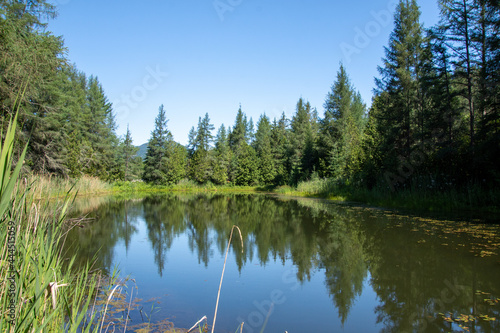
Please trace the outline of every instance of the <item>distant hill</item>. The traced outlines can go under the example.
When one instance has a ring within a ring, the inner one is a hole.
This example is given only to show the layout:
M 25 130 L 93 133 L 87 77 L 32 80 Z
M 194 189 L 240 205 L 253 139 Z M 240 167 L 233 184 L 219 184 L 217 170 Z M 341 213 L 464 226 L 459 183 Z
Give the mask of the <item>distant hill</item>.
M 137 147 L 138 148 L 139 148 L 138 152 L 137 152 L 136 156 L 140 156 L 143 159 L 145 159 L 146 156 L 148 143 L 144 143 L 144 144 Z

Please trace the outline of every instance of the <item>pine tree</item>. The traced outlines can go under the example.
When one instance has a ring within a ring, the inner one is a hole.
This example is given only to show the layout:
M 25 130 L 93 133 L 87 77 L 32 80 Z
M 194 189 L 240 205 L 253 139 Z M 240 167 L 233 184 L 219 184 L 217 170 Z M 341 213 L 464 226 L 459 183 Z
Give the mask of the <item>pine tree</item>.
M 281 117 L 279 120 L 274 119 L 271 129 L 271 147 L 273 158 L 273 162 L 275 169 L 276 174 L 275 178 L 273 182 L 276 185 L 283 185 L 288 184 L 290 179 L 289 175 L 288 154 L 289 140 L 288 121 L 284 112 Z
M 172 135 L 171 134 L 167 127 L 167 119 L 163 104 L 161 105 L 157 116 L 155 119 L 155 128 L 148 143 L 147 152 L 144 167 L 144 173 L 142 178 L 146 182 L 162 185 L 167 184 L 167 178 L 166 176 L 169 144 L 173 141 Z
M 441 12 L 442 25 L 448 41 L 454 44 L 450 49 L 454 51 L 453 64 L 456 70 L 455 74 L 466 82 L 460 90 L 461 95 L 467 100 L 467 107 L 469 115 L 469 139 L 471 151 L 474 151 L 475 144 L 476 116 L 473 91 L 474 79 L 474 68 L 478 61 L 478 54 L 474 50 L 473 46 L 472 33 L 474 25 L 477 20 L 474 16 L 477 15 L 477 1 L 473 0 L 440 0 L 439 4 Z
M 225 128 L 223 124 L 222 124 L 218 131 L 215 141 L 214 157 L 212 160 L 212 182 L 221 185 L 225 185 L 228 180 L 229 172 L 229 167 L 232 157 L 232 153 L 229 147 L 229 143 L 227 137 Z
M 259 175 L 260 177 L 259 183 L 266 184 L 272 184 L 276 177 L 276 173 L 274 165 L 274 161 L 272 152 L 271 139 L 271 125 L 268 117 L 264 113 L 260 118 L 257 125 L 257 131 L 255 135 L 254 147 L 257 154 Z
M 230 132 L 229 137 L 229 144 L 234 153 L 238 148 L 238 147 L 244 143 L 248 143 L 248 131 L 249 127 L 246 115 L 242 112 L 241 105 L 238 110 L 234 126 Z
M 210 152 L 210 146 L 213 139 L 212 132 L 214 128 L 213 124 L 210 124 L 210 120 L 208 112 L 203 119 L 200 116 L 197 131 L 190 130 L 190 135 L 189 154 L 191 155 L 190 160 L 190 177 L 199 183 L 206 183 L 212 176 L 212 169 L 211 171 L 212 164 L 211 160 L 212 156 Z
M 239 146 L 238 154 L 234 158 L 234 165 L 235 163 L 233 180 L 235 184 L 240 186 L 257 185 L 259 178 L 259 172 L 258 168 L 257 155 L 253 147 L 244 142 Z
M 92 164 L 85 172 L 91 175 L 100 177 L 107 180 L 110 176 L 109 172 L 114 166 L 115 151 L 118 145 L 118 139 L 115 133 L 116 126 L 111 103 L 108 100 L 101 85 L 96 77 L 91 76 L 88 80 L 87 85 L 87 100 L 85 112 L 82 119 L 84 130 L 84 137 L 91 145 L 94 154 Z
M 337 78 L 327 96 L 324 106 L 325 110 L 324 117 L 321 122 L 321 134 L 319 139 L 320 169 L 320 175 L 326 177 L 349 178 L 359 166 L 358 160 L 360 153 L 360 145 L 364 123 L 363 117 L 366 111 L 366 107 L 363 102 L 359 93 L 355 91 L 342 64 L 337 74 Z
M 296 112 L 291 121 L 291 128 L 289 154 L 290 180 L 293 184 L 297 184 L 299 181 L 308 179 L 314 170 L 315 166 L 314 146 L 315 140 L 315 135 L 313 132 L 313 124 L 315 121 L 312 116 L 312 109 L 310 103 L 300 98 L 297 103 Z
M 386 55 L 383 67 L 379 67 L 381 78 L 376 80 L 377 88 L 376 97 L 381 96 L 377 105 L 382 108 L 378 114 L 379 129 L 382 131 L 381 135 L 383 142 L 382 147 L 384 156 L 386 156 L 386 167 L 391 170 L 396 170 L 400 159 L 408 159 L 418 140 L 418 134 L 421 130 L 422 124 L 418 120 L 423 104 L 420 84 L 421 71 L 420 66 L 422 59 L 422 45 L 423 41 L 421 24 L 419 23 L 420 11 L 415 0 L 401 0 L 396 10 L 395 17 L 395 27 L 389 41 L 389 46 L 385 50 Z
M 131 144 L 133 143 L 131 133 L 127 124 L 127 131 L 122 143 L 121 148 L 122 163 L 123 167 L 122 166 L 123 172 L 123 180 L 128 181 L 132 180 L 135 178 L 133 173 L 134 167 L 133 163 L 137 163 L 137 159 L 135 159 L 135 155 L 136 155 L 139 149 Z
M 251 156 L 247 148 L 249 135 L 248 133 L 249 127 L 247 117 L 243 112 L 240 104 L 236 117 L 235 124 L 229 134 L 229 146 L 232 153 L 229 171 L 229 177 L 230 181 L 239 185 L 246 184 L 248 183 L 247 178 L 251 178 L 253 175 L 242 175 L 242 172 L 248 172 L 251 168 L 247 166 L 243 167 L 239 164 L 243 162 L 246 164 L 251 165 L 250 159 L 246 157 Z

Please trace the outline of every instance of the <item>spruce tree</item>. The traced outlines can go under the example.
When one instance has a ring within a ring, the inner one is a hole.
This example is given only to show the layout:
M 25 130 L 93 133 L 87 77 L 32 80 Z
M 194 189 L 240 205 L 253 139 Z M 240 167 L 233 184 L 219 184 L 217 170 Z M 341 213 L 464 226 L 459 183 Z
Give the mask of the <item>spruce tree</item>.
M 148 143 L 146 158 L 144 164 L 144 173 L 142 177 L 145 182 L 163 185 L 167 184 L 166 170 L 167 166 L 169 144 L 173 141 L 172 136 L 167 127 L 167 119 L 163 104 L 161 105 L 157 116 L 155 119 L 155 127 L 151 134 L 151 137 Z
M 229 167 L 232 157 L 232 153 L 229 147 L 229 143 L 224 125 L 222 124 L 217 133 L 215 141 L 214 157 L 212 160 L 212 176 L 211 180 L 216 184 L 225 185 L 228 180 L 229 174 Z
M 190 130 L 190 142 L 189 146 L 190 162 L 189 170 L 190 177 L 199 183 L 206 183 L 212 176 L 211 166 L 212 167 L 210 148 L 213 137 L 212 132 L 214 128 L 213 124 L 210 123 L 210 120 L 208 112 L 203 119 L 200 116 L 197 131 Z
M 85 112 L 83 115 L 82 121 L 84 128 L 84 137 L 90 144 L 94 153 L 93 158 L 93 163 L 85 173 L 105 179 L 110 177 L 109 171 L 113 168 L 115 153 L 118 143 L 118 139 L 115 133 L 116 126 L 112 106 L 105 95 L 104 90 L 96 77 L 92 76 L 88 79 L 87 86 L 87 95 Z
M 315 123 L 312 115 L 313 111 L 309 102 L 305 102 L 301 97 L 296 105 L 296 112 L 291 121 L 291 128 L 289 152 L 290 182 L 295 185 L 300 181 L 308 179 L 314 170 L 315 166 L 315 159 L 313 146 L 315 141 L 315 133 L 313 133 L 313 123 Z
M 271 147 L 276 175 L 273 183 L 276 185 L 285 185 L 289 183 L 290 178 L 288 158 L 289 138 L 289 131 L 288 120 L 284 112 L 282 115 L 279 120 L 274 119 L 271 129 Z
M 260 118 L 257 125 L 257 131 L 255 135 L 254 147 L 257 154 L 258 160 L 258 167 L 260 179 L 259 178 L 259 183 L 266 184 L 272 184 L 276 177 L 276 173 L 272 151 L 271 140 L 271 125 L 268 117 L 264 113 Z
M 417 134 L 420 130 L 421 124 L 418 120 L 418 115 L 422 110 L 422 105 L 419 79 L 422 75 L 420 67 L 422 56 L 422 46 L 423 40 L 422 27 L 419 21 L 420 15 L 420 10 L 415 0 L 401 0 L 396 10 L 394 23 L 395 27 L 390 37 L 389 46 L 385 48 L 384 66 L 379 67 L 380 78 L 376 79 L 377 89 L 375 98 L 382 96 L 377 104 L 382 108 L 381 112 L 377 113 L 383 142 L 382 149 L 386 159 L 385 163 L 387 168 L 391 170 L 397 170 L 400 159 L 408 159 L 417 142 Z
M 326 98 L 324 106 L 325 110 L 324 117 L 321 122 L 320 136 L 319 141 L 319 153 L 320 175 L 324 177 L 349 178 L 359 166 L 358 159 L 360 153 L 360 145 L 364 123 L 364 115 L 366 111 L 366 107 L 363 102 L 359 93 L 355 91 L 351 83 L 342 63 L 337 74 L 337 78 Z
M 137 159 L 135 159 L 137 152 L 139 149 L 131 144 L 133 143 L 130 130 L 127 124 L 127 131 L 122 143 L 121 148 L 121 162 L 123 166 L 122 168 L 123 172 L 123 180 L 128 181 L 132 180 L 135 178 L 133 173 L 134 169 L 134 163 L 137 163 Z
M 478 51 L 474 49 L 473 33 L 474 27 L 479 22 L 478 11 L 478 1 L 474 0 L 440 0 L 439 3 L 441 14 L 441 23 L 447 39 L 453 46 L 450 47 L 453 53 L 453 64 L 455 68 L 455 75 L 459 78 L 463 79 L 464 83 L 461 87 L 460 93 L 467 101 L 467 105 L 469 125 L 469 141 L 472 153 L 475 148 L 476 117 L 475 102 L 473 87 L 475 84 L 474 69 L 478 64 L 480 60 L 480 56 Z

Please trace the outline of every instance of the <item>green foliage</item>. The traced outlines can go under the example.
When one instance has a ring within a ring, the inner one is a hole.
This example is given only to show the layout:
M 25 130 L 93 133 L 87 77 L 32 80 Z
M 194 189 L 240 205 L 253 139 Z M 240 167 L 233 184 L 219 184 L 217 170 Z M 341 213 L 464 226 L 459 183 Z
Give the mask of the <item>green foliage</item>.
M 23 151 L 13 171 L 11 173 L 11 166 L 13 166 L 13 155 L 15 134 L 17 125 L 17 112 L 14 119 L 10 121 L 6 132 L 4 141 L 0 151 L 0 219 L 3 220 L 5 214 L 11 203 L 11 198 L 17 178 L 21 170 L 22 165 L 26 152 L 26 147 Z
M 319 172 L 321 176 L 338 178 L 341 177 L 349 178 L 360 169 L 361 142 L 365 123 L 364 117 L 366 108 L 358 91 L 356 92 L 350 81 L 342 64 L 337 74 L 337 79 L 332 86 L 331 92 L 328 93 L 325 103 L 325 113 L 320 125 L 320 134 L 318 142 L 319 158 Z
M 162 104 L 155 120 L 155 128 L 151 135 L 148 145 L 148 149 L 144 166 L 143 180 L 154 184 L 161 185 L 175 184 L 183 178 L 186 174 L 186 157 L 187 153 L 185 148 L 174 142 L 171 134 L 167 127 L 167 122 L 166 113 Z
M 314 145 L 316 137 L 316 133 L 313 132 L 315 120 L 313 117 L 313 111 L 309 102 L 305 102 L 301 97 L 297 103 L 296 112 L 291 121 L 291 125 L 289 155 L 288 161 L 290 170 L 290 181 L 292 184 L 296 184 L 301 180 L 309 178 L 316 166 L 315 159 L 315 149 Z
M 399 1 L 394 18 L 394 29 L 390 36 L 369 113 L 342 64 L 325 101 L 323 117 L 319 119 L 317 110 L 301 97 L 290 120 L 284 115 L 272 121 L 264 114 L 255 125 L 239 107 L 232 127 L 221 126 L 214 141 L 209 115 L 199 118 L 198 126 L 191 129 L 187 148 L 176 143 L 167 127 L 165 111 L 161 108 L 149 141 L 145 162 L 136 157 L 129 127 L 124 138 L 117 138 L 113 109 L 97 76 L 88 76 L 69 64 L 62 39 L 47 32 L 45 20 L 55 17 L 55 7 L 43 0 L 29 2 L 0 0 L 0 119 L 11 119 L 14 114 L 13 104 L 19 91 L 26 91 L 19 99 L 18 140 L 14 142 L 14 156 L 19 156 L 27 144 L 25 163 L 21 172 L 76 178 L 97 177 L 106 181 L 132 181 L 140 178 L 151 184 L 170 186 L 186 178 L 199 184 L 236 185 L 295 186 L 309 180 L 327 179 L 360 189 L 388 189 L 392 191 L 406 191 L 418 180 L 431 191 L 466 190 L 471 184 L 488 190 L 500 184 L 500 110 L 498 98 L 500 91 L 500 38 L 498 33 L 500 9 L 496 1 L 440 0 L 441 18 L 439 25 L 426 30 L 420 22 L 420 9 L 415 0 Z M 4 120 L 1 125 L 2 133 L 6 133 L 8 124 Z
M 65 232 L 63 223 L 71 199 L 67 191 L 65 201 L 57 204 L 46 202 L 34 199 L 36 190 L 20 183 L 14 188 L 23 163 L 26 150 L 25 148 L 14 168 L 13 157 L 17 115 L 9 122 L 0 154 L 0 238 L 9 241 L 0 250 L 0 274 L 8 278 L 0 287 L 0 304 L 4 310 L 12 308 L 13 312 L 5 312 L 0 321 L 0 332 L 33 332 L 56 331 L 79 332 L 98 332 L 101 327 L 95 320 L 99 311 L 91 311 L 91 303 L 99 292 L 96 274 L 90 274 L 91 268 L 88 263 L 81 268 L 78 275 L 74 275 L 75 256 L 66 261 L 61 255 L 60 249 L 64 239 Z
M 287 154 L 288 156 L 289 138 L 289 133 L 287 124 L 287 120 L 284 112 L 278 122 L 275 118 L 272 126 L 271 133 L 272 151 L 273 157 L 276 173 L 274 184 L 279 185 L 285 185 L 289 183 L 288 163 Z
M 241 186 L 254 185 L 258 183 L 259 175 L 258 164 L 257 159 L 257 155 L 254 149 L 249 145 L 243 142 L 239 147 L 233 158 L 234 169 L 233 180 L 235 184 Z
M 191 130 L 189 137 L 190 137 L 189 150 L 190 159 L 189 166 L 189 171 L 190 177 L 199 183 L 202 184 L 211 179 L 213 175 L 212 166 L 212 155 L 209 150 L 213 137 L 212 133 L 214 126 L 210 123 L 208 112 L 203 119 L 200 116 L 197 131 Z M 220 170 L 218 170 L 219 174 Z
M 275 162 L 273 157 L 272 148 L 271 125 L 269 119 L 266 115 L 262 115 L 257 125 L 257 131 L 255 135 L 254 146 L 257 154 L 258 162 L 258 167 L 260 179 L 259 184 L 271 184 L 274 182 L 276 175 Z
M 224 125 L 221 125 L 218 131 L 216 139 L 214 152 L 214 156 L 212 160 L 212 182 L 219 185 L 225 185 L 228 180 L 229 174 L 229 168 L 232 158 L 232 152 L 229 147 L 229 143 Z

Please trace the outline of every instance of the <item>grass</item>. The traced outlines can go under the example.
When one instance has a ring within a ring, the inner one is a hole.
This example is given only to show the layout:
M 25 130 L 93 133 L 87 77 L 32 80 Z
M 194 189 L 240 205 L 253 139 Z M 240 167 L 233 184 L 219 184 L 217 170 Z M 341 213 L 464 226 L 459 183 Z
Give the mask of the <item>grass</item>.
M 116 193 L 129 192 L 133 192 L 138 193 L 142 192 L 146 193 L 159 192 L 175 192 L 198 193 L 205 193 L 209 192 L 220 193 L 244 193 L 258 192 L 260 188 L 253 186 L 215 185 L 213 183 L 199 184 L 190 180 L 184 179 L 174 185 L 154 185 L 145 183 L 141 181 L 125 182 L 114 182 L 112 185 L 112 191 Z
M 18 180 L 26 149 L 22 153 L 17 164 L 14 164 L 13 151 L 17 120 L 17 114 L 9 124 L 0 153 L 0 237 L 3 241 L 0 247 L 0 276 L 5 277 L 0 285 L 0 332 L 101 332 L 104 327 L 107 307 L 112 297 L 106 297 L 105 306 L 99 306 L 96 302 L 117 280 L 113 277 L 106 279 L 107 283 L 103 283 L 103 277 L 88 264 L 84 268 L 74 269 L 74 257 L 66 259 L 61 252 L 64 235 L 66 213 L 73 197 L 67 189 L 73 187 L 68 183 L 60 182 L 56 188 L 51 189 L 47 188 L 54 180 L 31 183 L 26 179 Z M 65 198 L 56 202 L 48 200 L 47 193 L 61 195 L 66 191 Z M 88 189 L 96 185 L 93 181 L 82 185 Z
M 82 196 L 110 194 L 139 194 L 169 192 L 174 193 L 273 193 L 290 196 L 315 197 L 344 202 L 356 202 L 372 206 L 427 211 L 456 212 L 456 211 L 490 213 L 496 214 L 500 212 L 500 189 L 484 190 L 481 186 L 471 185 L 461 190 L 451 189 L 444 191 L 419 187 L 417 184 L 411 188 L 394 192 L 388 188 L 378 187 L 371 189 L 340 183 L 330 179 L 317 179 L 301 182 L 295 187 L 288 186 L 270 187 L 245 186 L 201 184 L 185 179 L 174 185 L 167 185 L 163 186 L 148 184 L 141 181 L 105 183 L 97 178 L 85 176 L 77 181 L 47 176 L 31 176 L 23 179 L 24 190 L 32 184 L 30 194 L 34 199 L 39 200 L 46 198 L 63 198 L 70 189 Z
M 470 185 L 462 190 L 452 189 L 444 190 L 428 189 L 422 188 L 416 185 L 409 189 L 397 191 L 392 191 L 387 188 L 379 188 L 369 189 L 350 185 L 342 184 L 330 179 L 318 179 L 299 183 L 296 188 L 285 186 L 279 187 L 274 190 L 275 193 L 292 196 L 316 197 L 339 201 L 357 202 L 373 206 L 392 208 L 401 208 L 415 210 L 435 211 L 446 212 L 455 212 L 460 211 L 464 212 L 499 213 L 500 190 L 496 189 L 486 190 L 479 186 L 475 185 Z
M 26 187 L 32 185 L 36 185 L 31 187 L 30 193 L 36 201 L 46 198 L 64 198 L 69 191 L 83 195 L 97 194 L 112 193 L 113 189 L 112 185 L 101 180 L 96 177 L 84 176 L 77 180 L 71 179 L 66 179 L 54 176 L 36 175 L 30 175 L 23 178 L 22 180 Z

